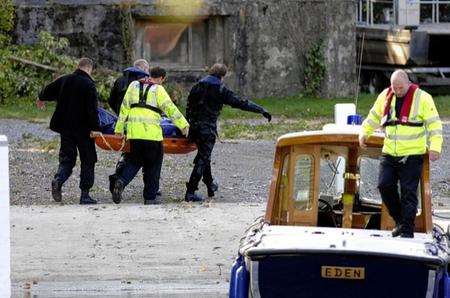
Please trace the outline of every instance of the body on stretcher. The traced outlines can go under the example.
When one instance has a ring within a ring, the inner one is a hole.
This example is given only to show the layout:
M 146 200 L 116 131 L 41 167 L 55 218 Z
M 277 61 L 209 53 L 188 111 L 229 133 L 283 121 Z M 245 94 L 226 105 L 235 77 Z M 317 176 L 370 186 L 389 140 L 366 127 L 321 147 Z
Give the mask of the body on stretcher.
M 124 136 L 114 134 L 114 127 L 118 117 L 103 109 L 98 108 L 100 122 L 101 132 L 92 133 L 91 137 L 95 139 L 96 145 L 102 149 L 114 151 L 129 152 L 130 148 L 129 141 L 126 140 Z M 163 118 L 161 122 L 161 125 L 164 137 L 163 142 L 164 153 L 171 154 L 185 154 L 197 150 L 197 146 L 193 143 L 189 142 L 169 119 Z

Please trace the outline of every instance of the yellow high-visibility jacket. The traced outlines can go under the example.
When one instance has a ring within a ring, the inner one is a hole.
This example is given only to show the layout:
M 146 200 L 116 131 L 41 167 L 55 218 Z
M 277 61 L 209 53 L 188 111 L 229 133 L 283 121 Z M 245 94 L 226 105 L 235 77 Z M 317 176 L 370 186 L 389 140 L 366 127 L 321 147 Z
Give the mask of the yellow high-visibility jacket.
M 442 124 L 433 100 L 431 95 L 424 91 L 418 88 L 414 94 L 408 121 L 412 123 L 424 124 L 420 126 L 393 125 L 385 127 L 385 137 L 382 152 L 394 156 L 418 155 L 423 154 L 427 151 L 427 146 L 431 151 L 441 152 L 443 140 L 442 133 Z M 384 111 L 384 106 L 388 89 L 385 89 L 378 97 L 362 125 L 362 129 L 361 133 L 368 138 L 375 130 L 380 127 Z M 393 121 L 398 120 L 395 116 L 395 106 L 396 98 L 394 94 L 391 102 L 390 113 L 390 117 Z
M 127 139 L 135 139 L 157 141 L 163 141 L 162 129 L 160 125 L 161 115 L 157 112 L 148 108 L 142 107 L 133 107 L 131 106 L 139 103 L 140 81 L 133 81 L 129 86 L 124 97 L 120 110 L 119 116 L 115 128 L 115 132 L 122 134 L 126 131 L 126 135 Z M 146 98 L 145 104 L 158 109 L 165 113 L 173 122 L 181 131 L 190 125 L 178 109 L 173 103 L 163 86 L 155 84 L 151 86 Z M 143 88 L 144 90 L 149 86 L 145 83 Z

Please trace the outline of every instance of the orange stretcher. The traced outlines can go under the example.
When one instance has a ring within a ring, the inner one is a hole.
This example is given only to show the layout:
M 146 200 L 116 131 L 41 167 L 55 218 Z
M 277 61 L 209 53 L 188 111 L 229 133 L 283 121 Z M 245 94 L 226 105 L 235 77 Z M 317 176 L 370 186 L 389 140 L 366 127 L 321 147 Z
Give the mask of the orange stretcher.
M 102 149 L 120 152 L 130 152 L 130 146 L 129 141 L 122 136 L 109 134 L 95 133 L 90 136 L 95 139 L 96 145 Z M 186 138 L 182 137 L 183 138 L 164 138 L 163 143 L 164 153 L 171 154 L 185 154 L 197 150 L 197 146 L 193 143 L 189 143 Z

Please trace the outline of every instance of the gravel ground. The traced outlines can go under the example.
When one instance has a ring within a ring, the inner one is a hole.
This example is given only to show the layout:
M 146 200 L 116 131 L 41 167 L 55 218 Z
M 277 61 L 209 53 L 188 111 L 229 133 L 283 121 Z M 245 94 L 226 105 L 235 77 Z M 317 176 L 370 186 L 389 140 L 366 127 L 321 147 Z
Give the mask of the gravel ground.
M 10 147 L 10 169 L 11 203 L 15 205 L 56 204 L 51 198 L 50 187 L 50 182 L 58 163 L 58 136 L 47 128 L 47 124 L 26 122 L 20 120 L 0 119 L 0 133 L 8 136 Z M 261 202 L 267 199 L 272 167 L 275 141 L 248 141 L 244 140 L 218 142 L 213 153 L 213 173 L 221 186 L 216 199 L 223 202 Z M 185 183 L 189 176 L 195 153 L 184 155 L 165 155 L 161 179 L 161 189 L 164 202 L 177 202 L 183 199 L 185 188 Z M 449 205 L 450 191 L 450 153 L 449 149 L 450 135 L 450 122 L 446 121 L 444 130 L 445 140 L 442 158 L 437 162 L 432 164 L 431 174 L 433 195 L 437 206 Z M 110 194 L 108 188 L 108 176 L 113 172 L 116 161 L 119 157 L 118 153 L 105 151 L 98 149 L 98 162 L 96 166 L 96 182 L 91 194 L 101 203 L 107 203 L 111 202 Z M 63 187 L 63 204 L 78 204 L 79 196 L 78 182 L 79 168 L 78 163 L 71 177 Z M 142 202 L 142 174 L 140 173 L 124 191 L 124 203 Z M 206 195 L 206 189 L 201 184 L 200 192 Z

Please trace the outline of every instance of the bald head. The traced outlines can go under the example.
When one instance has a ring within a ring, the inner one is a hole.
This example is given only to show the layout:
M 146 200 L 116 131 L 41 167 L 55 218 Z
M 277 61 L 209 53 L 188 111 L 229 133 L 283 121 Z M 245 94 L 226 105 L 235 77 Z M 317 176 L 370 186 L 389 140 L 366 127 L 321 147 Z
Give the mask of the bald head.
M 404 97 L 407 92 L 411 83 L 410 82 L 408 76 L 406 72 L 402 70 L 396 70 L 391 76 L 391 86 L 394 92 L 397 97 Z

